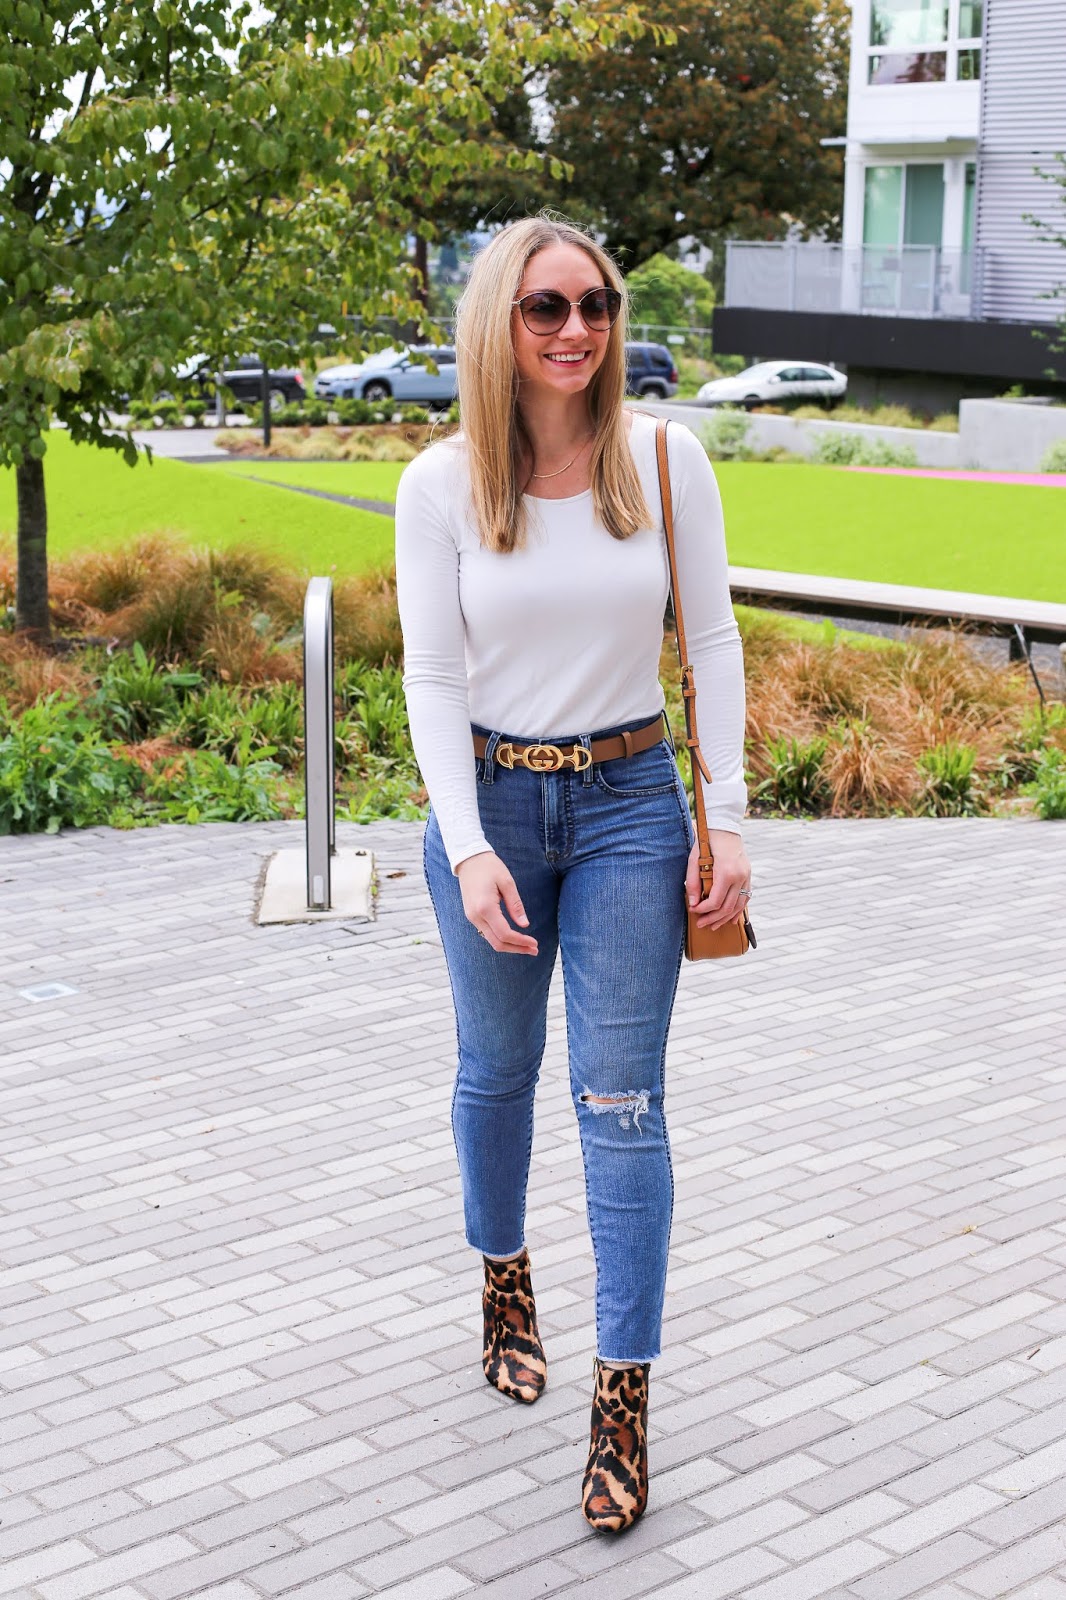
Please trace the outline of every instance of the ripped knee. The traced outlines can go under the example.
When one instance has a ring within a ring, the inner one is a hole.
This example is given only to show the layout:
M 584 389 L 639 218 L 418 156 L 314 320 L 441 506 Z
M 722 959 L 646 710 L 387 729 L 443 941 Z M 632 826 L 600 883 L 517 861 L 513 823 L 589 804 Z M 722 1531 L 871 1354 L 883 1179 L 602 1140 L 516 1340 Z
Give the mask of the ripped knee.
M 649 1111 L 649 1090 L 627 1090 L 614 1095 L 602 1096 L 593 1095 L 587 1088 L 579 1096 L 580 1103 L 589 1106 L 594 1115 L 613 1114 L 618 1116 L 620 1128 L 627 1129 L 631 1124 L 639 1134 L 642 1130 L 640 1120 Z

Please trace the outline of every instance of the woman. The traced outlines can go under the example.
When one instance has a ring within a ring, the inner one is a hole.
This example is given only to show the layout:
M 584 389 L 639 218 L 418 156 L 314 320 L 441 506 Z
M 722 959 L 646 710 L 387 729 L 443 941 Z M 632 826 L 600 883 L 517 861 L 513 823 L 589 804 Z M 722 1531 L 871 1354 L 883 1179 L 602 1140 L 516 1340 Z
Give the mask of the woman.
M 544 1046 L 548 985 L 558 952 L 563 963 L 571 1084 L 581 1139 L 596 1277 L 597 1342 L 589 1461 L 582 1488 L 582 1511 L 595 1529 L 619 1532 L 641 1515 L 648 1496 L 646 1429 L 649 1363 L 659 1354 L 673 1184 L 663 1105 L 663 1062 L 685 931 L 685 893 L 694 905 L 700 888 L 687 803 L 664 727 L 658 669 L 669 580 L 656 471 L 653 418 L 625 411 L 625 285 L 611 258 L 582 232 L 563 222 L 536 217 L 505 227 L 476 259 L 458 314 L 456 340 L 462 434 L 434 445 L 406 470 L 397 497 L 397 578 L 412 740 L 431 800 L 424 867 L 446 955 L 457 1017 L 459 1063 L 451 1114 L 462 1180 L 467 1241 L 484 1255 L 484 1370 L 489 1383 L 519 1402 L 535 1402 L 547 1380 L 523 1231 L 535 1087 Z M 707 803 L 716 868 L 712 893 L 697 906 L 703 926 L 725 926 L 750 895 L 750 868 L 740 839 L 744 703 L 741 647 L 728 592 L 720 498 L 705 452 L 688 429 L 671 428 L 669 442 L 679 574 L 709 768 Z

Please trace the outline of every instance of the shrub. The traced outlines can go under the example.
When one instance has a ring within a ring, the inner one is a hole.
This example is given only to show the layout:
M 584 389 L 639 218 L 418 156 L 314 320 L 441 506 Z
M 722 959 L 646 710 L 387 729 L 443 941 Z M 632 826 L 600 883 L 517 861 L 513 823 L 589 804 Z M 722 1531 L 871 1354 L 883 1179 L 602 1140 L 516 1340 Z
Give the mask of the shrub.
M 185 415 L 190 416 L 199 421 L 205 416 L 207 409 L 207 402 L 201 398 L 190 398 L 184 402 L 183 408 Z
M 113 806 L 131 793 L 139 781 L 136 768 L 103 745 L 98 730 L 74 700 L 52 695 L 13 718 L 0 705 L 0 835 L 34 832 L 54 833 L 64 826 L 82 827 L 106 821 Z
M 1066 439 L 1054 442 L 1045 453 L 1041 462 L 1041 471 L 1047 473 L 1066 473 Z
M 251 730 L 245 730 L 229 762 L 211 749 L 184 754 L 175 772 L 174 764 L 148 780 L 146 791 L 155 813 L 162 820 L 192 823 L 203 822 L 248 822 L 276 820 L 281 814 L 274 780 L 281 770 L 270 757 L 274 752 L 269 746 L 259 750 L 256 760 L 252 758 Z
M 368 422 L 372 408 L 367 402 L 360 398 L 350 397 L 337 398 L 333 403 L 333 408 L 341 425 L 364 425 Z
M 343 661 L 362 661 L 375 665 L 401 660 L 403 647 L 396 602 L 395 576 L 393 572 L 374 572 L 342 579 L 334 585 L 335 639 L 338 658 Z
M 163 669 L 146 653 L 140 642 L 136 640 L 131 652 L 118 654 L 109 660 L 90 704 L 108 735 L 132 742 L 150 738 L 166 729 L 178 715 L 180 705 L 179 692 L 195 687 L 203 681 L 199 672 L 180 673 Z
M 934 432 L 942 432 L 959 433 L 959 418 L 956 412 L 945 412 L 933 416 L 928 423 L 928 430 Z
M 381 819 L 416 820 L 426 815 L 427 797 L 414 766 L 406 773 L 390 770 L 391 763 L 381 763 L 370 766 L 369 774 L 357 782 L 349 794 L 340 798 L 336 815 L 341 820 L 365 823 Z
M 922 809 L 934 816 L 965 816 L 981 814 L 986 808 L 976 777 L 976 750 L 970 745 L 948 741 L 924 752 L 918 757 L 918 765 L 925 779 Z
M 770 768 L 769 775 L 754 789 L 755 796 L 768 798 L 779 811 L 801 814 L 815 814 L 824 809 L 829 798 L 829 789 L 822 768 L 827 748 L 826 737 L 817 737 L 805 742 L 792 738 L 780 737 L 769 740 L 766 745 L 766 760 Z
M 400 668 L 394 665 L 372 666 L 360 661 L 348 662 L 338 677 L 336 685 L 342 706 L 347 710 L 338 728 L 339 741 L 348 749 L 362 749 L 371 754 L 410 760 L 410 737 Z
M 723 408 L 716 411 L 713 417 L 703 424 L 700 431 L 700 438 L 710 460 L 743 460 L 747 454 L 745 443 L 750 427 L 750 419 L 744 411 L 728 408 Z
M 285 766 L 291 766 L 297 759 L 303 741 L 303 705 L 300 687 L 292 683 L 275 684 L 265 691 L 248 694 L 227 683 L 216 683 L 187 698 L 175 726 L 177 736 L 194 747 L 210 749 L 230 759 L 235 758 L 246 736 L 249 750 L 259 753 L 268 747 Z
M 868 438 L 855 434 L 824 434 L 817 439 L 812 459 L 820 464 L 833 465 L 893 466 L 915 466 L 918 459 L 912 447 L 905 445 L 894 445 L 881 440 Z
M 16 714 L 49 696 L 67 699 L 81 700 L 92 692 L 94 681 L 93 663 L 88 653 L 54 653 L 28 642 L 21 637 L 0 636 L 0 701 L 6 702 L 10 714 Z
M 1066 820 L 1066 752 L 1058 748 L 1052 747 L 1040 752 L 1033 780 L 1024 790 L 1033 798 L 1037 814 L 1043 821 Z
M 259 549 L 234 545 L 221 550 L 199 550 L 157 540 L 152 546 L 155 556 L 151 571 L 133 569 L 128 576 L 138 584 L 128 603 L 108 619 L 113 631 L 128 641 L 140 640 L 147 651 L 164 659 L 212 659 L 216 675 L 231 669 L 226 657 L 238 647 L 242 674 L 253 661 L 261 665 L 274 649 L 274 637 L 297 624 L 303 607 L 300 576 L 281 568 Z

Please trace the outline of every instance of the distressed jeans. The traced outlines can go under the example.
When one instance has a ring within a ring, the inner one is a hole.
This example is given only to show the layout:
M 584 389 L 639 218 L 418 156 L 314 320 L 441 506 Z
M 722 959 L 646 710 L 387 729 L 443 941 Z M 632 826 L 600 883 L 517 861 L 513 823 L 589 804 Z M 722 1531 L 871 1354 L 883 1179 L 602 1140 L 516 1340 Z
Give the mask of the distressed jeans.
M 664 1112 L 664 1057 L 683 944 L 685 872 L 692 838 L 688 807 L 672 749 L 665 740 L 646 752 L 586 768 L 545 773 L 503 768 L 491 759 L 501 737 L 525 744 L 529 737 L 477 728 L 490 737 L 486 757 L 476 762 L 480 815 L 485 835 L 515 879 L 539 952 L 536 957 L 497 953 L 468 922 L 432 811 L 425 834 L 425 872 L 446 955 L 457 1020 L 458 1068 L 452 1103 L 452 1122 L 462 1181 L 467 1243 L 486 1254 L 504 1257 L 522 1249 L 535 1091 L 545 1042 L 549 983 L 558 953 L 562 961 L 572 1095 L 578 1120 L 596 1275 L 596 1346 L 601 1359 L 636 1364 L 659 1355 L 674 1182 Z M 623 731 L 621 727 L 547 741 L 570 745 Z

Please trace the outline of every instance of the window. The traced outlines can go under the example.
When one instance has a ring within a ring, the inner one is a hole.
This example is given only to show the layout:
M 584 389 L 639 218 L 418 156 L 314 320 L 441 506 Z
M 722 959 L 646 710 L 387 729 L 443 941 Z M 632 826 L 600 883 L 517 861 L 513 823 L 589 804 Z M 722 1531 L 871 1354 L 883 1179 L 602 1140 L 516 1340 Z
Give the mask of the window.
M 948 43 L 949 7 L 947 0 L 873 0 L 871 19 L 871 45 L 887 47 L 893 49 L 908 49 Z
M 900 243 L 903 167 L 899 165 L 867 166 L 865 176 L 865 196 L 863 241 L 865 245 L 898 248 Z
M 940 246 L 942 242 L 944 187 L 944 166 L 939 163 L 913 163 L 906 165 L 868 166 L 865 175 L 864 245 L 892 250 L 905 246 Z
M 872 86 L 907 83 L 973 82 L 980 78 L 980 45 L 983 17 L 983 0 L 871 0 L 871 20 L 868 80 Z
M 965 167 L 962 248 L 964 252 L 972 251 L 974 244 L 974 216 L 976 185 L 976 163 L 968 162 Z

